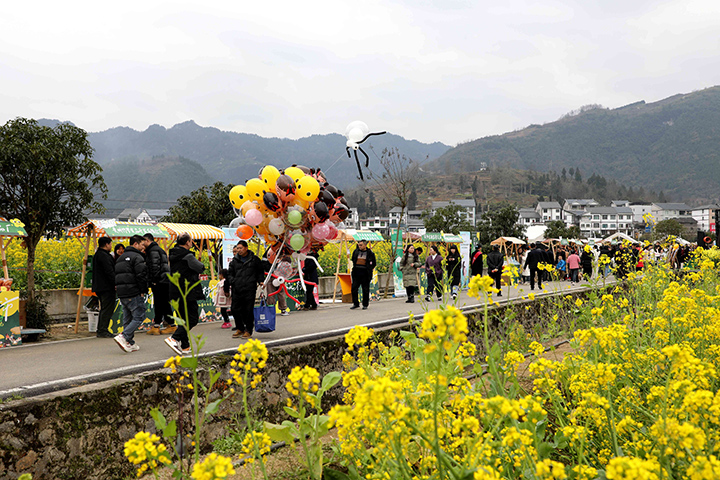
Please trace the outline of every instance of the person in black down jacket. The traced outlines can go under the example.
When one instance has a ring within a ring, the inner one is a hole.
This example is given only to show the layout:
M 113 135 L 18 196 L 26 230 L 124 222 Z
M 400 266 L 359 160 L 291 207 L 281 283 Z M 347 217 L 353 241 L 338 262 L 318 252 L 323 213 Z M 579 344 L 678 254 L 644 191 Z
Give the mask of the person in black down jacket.
M 178 313 L 187 325 L 178 327 L 172 335 L 164 340 L 166 344 L 179 355 L 192 354 L 187 332 L 196 326 L 199 320 L 198 301 L 206 299 L 203 288 L 199 281 L 199 275 L 204 272 L 205 267 L 190 250 L 193 243 L 192 237 L 187 233 L 183 233 L 176 239 L 176 245 L 169 251 L 170 274 L 179 273 L 179 287 L 170 281 L 170 299 L 178 302 Z M 187 295 L 184 301 L 180 289 Z
M 115 280 L 117 296 L 120 300 L 123 307 L 123 332 L 113 338 L 125 352 L 133 352 L 139 350 L 139 346 L 134 343 L 134 333 L 143 322 L 145 318 L 145 296 L 148 292 L 147 269 L 143 252 L 143 237 L 136 235 L 130 238 L 130 244 L 115 264 Z
M 229 294 L 228 288 L 232 287 L 232 303 L 231 310 L 235 321 L 236 329 L 232 336 L 236 337 L 251 338 L 254 328 L 254 306 L 257 293 L 257 287 L 264 282 L 264 270 L 261 260 L 252 252 L 248 248 L 247 241 L 240 240 L 236 246 L 237 252 L 231 261 L 228 268 L 229 276 L 225 283 L 226 294 Z
M 593 256 L 591 252 L 591 247 L 585 246 L 582 251 L 581 259 L 581 263 L 583 274 L 584 280 L 590 280 L 592 276 L 593 264 Z
M 351 273 L 352 286 L 351 288 L 353 304 L 352 309 L 356 309 L 360 307 L 359 302 L 359 290 L 362 286 L 363 292 L 363 309 L 367 309 L 369 305 L 370 293 L 370 285 L 373 275 L 373 271 L 376 265 L 376 258 L 373 251 L 368 249 L 366 240 L 358 240 L 356 249 L 353 251 L 352 258 L 353 267 Z
M 96 336 L 100 338 L 113 338 L 114 335 L 109 332 L 110 321 L 115 308 L 116 301 L 115 292 L 115 260 L 110 252 L 112 239 L 109 237 L 105 236 L 98 239 L 98 248 L 93 257 L 92 264 L 92 290 L 98 298 L 100 303 L 100 309 Z
M 176 327 L 172 318 L 172 312 L 170 304 L 169 289 L 169 279 L 167 275 L 170 271 L 167 253 L 154 241 L 154 236 L 150 233 L 146 233 L 144 236 L 145 253 L 148 270 L 148 280 L 153 294 L 154 310 L 155 314 L 154 323 L 146 333 L 153 335 L 170 334 L 176 332 Z M 168 326 L 161 331 L 163 324 Z
M 495 288 L 498 289 L 497 296 L 502 296 L 500 291 L 504 260 L 504 255 L 499 250 L 499 245 L 492 245 L 492 251 L 487 256 L 488 275 L 495 280 Z

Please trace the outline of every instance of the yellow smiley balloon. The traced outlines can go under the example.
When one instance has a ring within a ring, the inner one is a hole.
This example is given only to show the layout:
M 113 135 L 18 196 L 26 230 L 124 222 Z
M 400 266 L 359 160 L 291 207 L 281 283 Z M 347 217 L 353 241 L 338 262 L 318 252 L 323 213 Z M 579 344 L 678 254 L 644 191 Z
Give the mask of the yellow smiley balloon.
M 320 187 L 316 179 L 310 176 L 305 176 L 297 182 L 296 191 L 296 198 L 300 197 L 299 198 L 307 202 L 312 202 L 316 200 L 318 196 L 320 191 Z
M 264 182 L 265 186 L 265 191 L 275 191 L 275 186 L 280 174 L 279 170 L 275 167 L 271 165 L 266 165 L 262 170 L 260 174 L 260 179 Z
M 291 177 L 296 183 L 305 176 L 305 172 L 303 172 L 300 168 L 294 167 L 290 167 L 286 169 L 285 168 L 284 174 L 285 174 Z
M 264 182 L 258 178 L 254 178 L 247 181 L 246 186 L 248 197 L 249 200 L 261 202 L 264 194 L 266 190 Z
M 244 202 L 248 200 L 247 191 L 245 185 L 236 185 L 230 190 L 229 194 L 229 198 L 232 206 L 236 208 L 240 208 Z

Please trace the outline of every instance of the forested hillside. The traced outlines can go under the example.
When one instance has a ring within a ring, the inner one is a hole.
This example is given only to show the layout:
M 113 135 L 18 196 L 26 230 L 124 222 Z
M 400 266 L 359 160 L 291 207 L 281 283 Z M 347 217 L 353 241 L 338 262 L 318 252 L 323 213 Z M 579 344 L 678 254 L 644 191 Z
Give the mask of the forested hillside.
M 635 189 L 664 191 L 668 199 L 702 203 L 720 200 L 720 86 L 692 93 L 676 95 L 661 101 L 648 104 L 642 101 L 613 110 L 590 105 L 557 121 L 543 125 L 532 125 L 519 131 L 472 141 L 452 149 L 426 168 L 447 174 L 478 170 L 483 162 L 490 166 L 502 166 L 545 172 L 579 168 L 586 177 L 597 174 Z

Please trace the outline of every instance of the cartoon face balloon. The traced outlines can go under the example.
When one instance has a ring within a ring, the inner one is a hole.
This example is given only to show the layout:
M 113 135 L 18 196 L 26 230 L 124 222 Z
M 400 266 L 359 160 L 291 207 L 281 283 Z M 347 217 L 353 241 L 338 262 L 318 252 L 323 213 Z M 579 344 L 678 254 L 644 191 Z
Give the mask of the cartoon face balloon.
M 263 198 L 264 205 L 272 212 L 278 212 L 281 208 L 280 202 L 277 194 L 269 191 L 264 193 Z
M 247 192 L 250 200 L 262 202 L 263 196 L 265 192 L 265 185 L 263 181 L 257 178 L 254 178 L 247 181 L 246 186 Z
M 297 167 L 290 167 L 286 169 L 285 168 L 284 174 L 289 176 L 296 182 L 297 182 L 302 178 L 305 176 L 305 172 L 299 168 Z
M 260 174 L 260 179 L 264 181 L 265 187 L 265 191 L 275 191 L 276 184 L 277 180 L 280 175 L 279 170 L 275 167 L 271 165 L 267 165 L 261 169 Z
M 234 208 L 240 208 L 244 202 L 248 200 L 247 191 L 245 185 L 236 185 L 229 191 L 229 198 L 231 203 Z
M 284 175 L 280 175 L 276 181 L 276 192 L 279 198 L 284 202 L 288 203 L 292 201 L 295 197 L 296 191 L 296 186 L 295 182 L 291 176 L 285 174 Z
M 320 188 L 317 180 L 310 176 L 306 175 L 297 182 L 297 187 L 296 196 L 301 199 L 307 202 L 314 202 L 317 198 L 320 191 Z

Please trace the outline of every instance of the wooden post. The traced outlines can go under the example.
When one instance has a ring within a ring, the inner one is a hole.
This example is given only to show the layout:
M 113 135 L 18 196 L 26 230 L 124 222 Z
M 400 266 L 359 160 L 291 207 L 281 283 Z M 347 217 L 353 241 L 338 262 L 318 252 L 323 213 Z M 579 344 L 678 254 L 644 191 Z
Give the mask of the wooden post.
M 88 234 L 86 231 L 86 236 L 87 240 L 85 246 L 85 252 L 82 267 L 81 280 L 78 295 L 78 302 L 77 306 L 75 324 L 74 333 L 78 334 L 79 326 L 79 321 L 83 298 L 84 286 L 85 279 L 86 275 L 87 266 L 87 262 L 89 254 L 89 250 L 90 244 L 95 235 L 94 229 Z
M 333 294 L 333 305 L 335 302 L 337 290 L 337 287 L 340 282 L 339 279 L 339 271 L 341 259 L 341 255 L 343 254 L 343 247 L 345 243 L 344 237 L 339 246 L 338 257 L 335 276 L 335 280 Z
M 206 239 L 206 246 L 209 258 L 211 270 L 211 280 L 213 280 L 214 281 L 216 277 L 215 272 L 214 260 L 211 248 L 210 247 L 210 239 Z
M 6 248 L 9 244 L 13 237 L 9 237 L 6 245 L 5 242 L 5 237 L 0 236 L 0 255 L 2 259 L 2 263 L 4 278 L 9 278 L 9 273 L 7 264 L 6 253 Z

